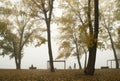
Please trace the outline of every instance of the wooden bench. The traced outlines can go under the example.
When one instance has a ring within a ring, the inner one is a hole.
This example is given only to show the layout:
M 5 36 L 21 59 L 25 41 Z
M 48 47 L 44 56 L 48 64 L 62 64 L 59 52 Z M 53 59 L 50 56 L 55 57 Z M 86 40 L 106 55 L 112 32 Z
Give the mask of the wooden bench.
M 29 69 L 38 69 L 32 65 L 31 64 L 31 68 L 30 66 Z
M 102 66 L 101 69 L 109 69 L 109 67 L 107 66 Z

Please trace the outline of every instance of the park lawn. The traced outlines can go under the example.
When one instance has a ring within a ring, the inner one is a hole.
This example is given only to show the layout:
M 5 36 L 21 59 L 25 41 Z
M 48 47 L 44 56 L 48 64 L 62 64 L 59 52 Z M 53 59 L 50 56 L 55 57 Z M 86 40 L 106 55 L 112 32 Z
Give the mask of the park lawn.
M 84 75 L 84 74 L 83 70 L 56 70 L 56 72 L 52 72 L 52 74 L 50 71 L 46 70 L 24 70 L 26 69 L 22 70 L 6 69 L 0 69 L 0 81 L 120 81 L 120 69 L 98 69 L 95 71 L 95 75 L 93 76 Z

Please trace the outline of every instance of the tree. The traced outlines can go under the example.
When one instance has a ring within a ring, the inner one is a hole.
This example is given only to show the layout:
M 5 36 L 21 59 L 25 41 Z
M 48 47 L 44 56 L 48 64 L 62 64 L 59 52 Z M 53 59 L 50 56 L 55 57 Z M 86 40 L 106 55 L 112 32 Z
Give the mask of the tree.
M 30 15 L 34 17 L 39 17 L 39 19 L 45 21 L 45 22 L 47 29 L 47 33 L 48 47 L 48 51 L 50 63 L 50 71 L 52 72 L 56 71 L 54 70 L 53 59 L 52 51 L 51 42 L 51 31 L 50 33 L 51 29 L 51 21 L 52 17 L 53 5 L 54 0 L 38 0 L 40 1 L 36 0 L 30 0 L 26 2 L 27 1 L 23 0 L 25 4 L 26 3 L 27 3 L 29 7 L 29 8 L 34 12 Z
M 86 45 L 85 42 L 83 42 L 86 36 L 87 26 L 86 28 L 87 24 L 86 26 L 87 23 L 85 18 L 86 12 L 85 14 L 85 10 L 83 6 L 84 5 L 81 5 L 82 0 L 81 2 L 77 0 L 63 0 L 63 3 L 60 4 L 61 8 L 64 9 L 63 12 L 62 18 L 61 16 L 58 20 L 58 22 L 60 26 L 60 40 L 59 38 L 60 42 L 59 41 L 60 45 L 60 55 L 59 53 L 58 58 L 65 57 L 66 59 L 66 55 L 68 57 L 72 55 L 77 57 L 79 68 L 81 69 L 80 57 L 82 57 L 83 53 L 86 52 L 86 48 L 85 50 Z M 66 54 L 65 50 L 69 48 L 69 50 Z M 66 45 L 66 44 L 68 44 L 67 48 Z M 87 62 L 86 60 L 85 64 Z
M 115 60 L 116 64 L 116 69 L 120 68 L 119 67 L 119 65 L 117 55 L 115 48 L 115 45 L 110 31 L 110 24 L 112 22 L 106 22 L 109 23 L 108 26 L 104 20 L 103 19 L 104 23 L 103 25 L 107 31 L 110 38 L 111 46 L 112 47 Z M 108 17 L 108 19 L 109 19 L 109 18 Z
M 81 54 L 79 53 L 81 53 L 79 48 L 78 35 L 77 37 L 78 32 L 77 34 L 77 29 L 75 29 L 73 23 L 75 22 L 70 23 L 72 24 L 66 24 L 70 22 L 69 19 L 66 18 L 65 20 L 68 20 L 65 24 L 64 20 L 61 19 L 62 22 L 64 22 L 64 27 L 62 27 L 60 28 L 61 34 L 60 39 L 59 37 L 60 43 L 59 41 L 60 44 L 59 49 L 59 53 L 60 53 L 57 57 L 56 59 L 61 59 L 59 58 L 65 57 L 66 60 L 69 56 L 71 56 L 72 55 L 77 57 L 79 68 L 79 69 L 83 68 L 81 67 L 80 58 Z M 68 18 L 70 18 L 69 16 Z
M 25 7 L 21 6 L 21 4 L 19 5 L 15 6 L 17 5 L 15 5 L 13 10 L 11 10 L 12 12 L 10 15 L 10 17 L 6 18 L 10 23 L 11 24 L 7 24 L 6 27 L 5 32 L 4 30 L 4 33 L 2 28 L 0 29 L 3 33 L 1 33 L 1 37 L 4 38 L 0 41 L 1 45 L 1 49 L 3 49 L 2 54 L 3 55 L 7 54 L 10 55 L 11 58 L 15 57 L 16 69 L 21 69 L 21 58 L 22 60 L 24 46 L 29 44 L 33 42 L 35 39 L 35 44 L 36 46 L 40 46 L 41 44 L 45 43 L 46 39 L 44 37 L 40 36 L 40 31 L 42 31 L 42 28 L 38 27 L 40 25 L 37 23 L 40 23 L 35 21 L 37 20 L 35 20 L 28 15 L 30 13 L 24 11 L 27 11 Z M 24 7 L 20 9 L 18 6 Z M 6 48 L 7 46 L 7 50 Z M 4 42 L 5 41 L 7 42 Z M 5 43 L 2 43 L 3 42 Z
M 103 33 L 104 33 L 105 38 L 102 37 L 102 39 L 105 39 L 107 40 L 107 43 L 110 43 L 108 41 L 110 40 L 111 47 L 113 50 L 113 52 L 116 64 L 116 68 L 119 68 L 119 64 L 117 58 L 118 58 L 117 55 L 115 47 L 115 41 L 114 40 L 116 36 L 115 32 L 116 30 L 115 31 L 116 28 L 114 24 L 116 21 L 115 16 L 114 18 L 114 13 L 116 9 L 115 6 L 111 5 L 115 2 L 113 1 L 108 2 L 110 3 L 106 2 L 102 2 L 107 4 L 103 6 L 107 8 L 102 9 L 104 8 L 101 8 L 100 18 L 100 22 L 102 23 L 100 23 L 103 29 L 102 30 L 102 33 Z M 105 32 L 103 32 L 103 31 L 107 31 Z M 104 34 L 101 34 L 102 36 Z
M 10 55 L 10 58 L 16 57 L 15 58 L 16 70 L 18 67 L 18 59 L 17 61 L 18 57 L 18 42 L 17 44 L 18 39 L 16 35 L 12 33 L 12 31 L 11 30 L 7 28 L 7 23 L 6 26 L 0 26 L 5 28 L 5 30 L 1 28 L 0 27 L 1 34 L 0 35 L 2 39 L 0 41 L 0 49 L 2 50 L 1 53 L 2 56 L 9 55 Z M 23 56 L 22 54 L 21 56 Z
M 91 42 L 93 42 L 93 46 L 89 47 L 89 57 L 87 66 L 84 71 L 86 75 L 93 75 L 95 70 L 95 64 L 96 56 L 97 46 L 98 36 L 99 22 L 99 7 L 98 9 L 99 3 L 98 5 L 99 1 L 100 0 L 94 0 L 94 27 L 92 27 L 91 19 L 91 15 L 90 11 L 91 13 L 91 8 L 90 4 L 91 0 L 88 0 L 88 17 L 89 27 L 89 31 L 90 37 L 91 35 L 94 39 L 95 40 Z
M 57 58 L 58 59 L 63 57 L 67 58 L 71 55 L 73 55 L 77 57 L 79 68 L 79 69 L 83 68 L 81 67 L 80 58 L 81 54 L 80 53 L 79 42 L 77 41 L 79 41 L 78 37 L 79 39 L 78 35 L 79 37 L 78 33 L 79 35 L 78 30 L 79 30 L 75 23 L 76 23 L 76 21 L 74 17 L 71 18 L 72 14 L 73 13 L 68 13 L 64 14 L 64 16 L 60 18 L 58 22 L 60 23 L 62 27 L 60 27 L 61 34 L 59 37 L 60 42 L 59 40 L 60 45 L 59 50 L 60 53 Z

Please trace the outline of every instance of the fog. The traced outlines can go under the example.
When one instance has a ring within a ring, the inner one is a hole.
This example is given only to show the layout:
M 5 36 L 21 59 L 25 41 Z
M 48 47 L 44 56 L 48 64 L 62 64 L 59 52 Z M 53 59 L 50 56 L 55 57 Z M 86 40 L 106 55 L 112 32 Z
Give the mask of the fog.
M 33 48 L 35 47 L 29 47 L 25 48 L 24 53 L 24 57 L 22 59 L 22 63 L 21 68 L 24 69 L 29 69 L 29 68 L 32 64 L 36 67 L 38 68 L 36 69 L 47 69 L 47 62 L 49 59 L 48 55 L 47 44 L 44 45 L 40 46 L 42 47 Z M 95 67 L 97 68 L 101 68 L 101 66 L 107 66 L 107 60 L 112 59 L 114 59 L 114 56 L 112 50 L 104 50 L 102 51 L 98 50 L 97 53 L 96 59 L 96 63 Z M 5 56 L 4 59 L 1 55 L 0 58 L 0 68 L 13 69 L 15 69 L 15 63 L 14 59 L 10 59 L 9 56 Z M 78 66 L 76 57 L 68 57 L 70 58 L 64 60 L 66 60 L 66 67 L 67 69 L 70 65 L 73 68 L 75 62 L 78 69 Z M 58 54 L 57 48 L 55 44 L 53 46 L 53 59 L 55 59 Z M 55 68 L 62 69 L 64 68 L 64 63 L 56 63 L 54 64 Z M 84 67 L 84 55 L 83 55 L 80 61 L 81 61 L 82 67 Z M 115 67 L 115 63 L 113 61 L 113 67 Z M 110 68 L 110 64 L 108 64 L 109 66 Z

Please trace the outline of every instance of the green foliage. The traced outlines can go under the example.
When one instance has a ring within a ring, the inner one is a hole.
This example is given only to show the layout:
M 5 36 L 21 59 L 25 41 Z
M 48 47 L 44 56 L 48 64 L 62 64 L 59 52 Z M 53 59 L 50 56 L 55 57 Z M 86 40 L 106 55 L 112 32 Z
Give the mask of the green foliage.
M 16 40 L 18 38 L 14 35 L 16 34 L 13 34 L 9 29 L 8 31 L 7 26 L 6 24 L 6 29 L 2 30 L 4 29 L 0 29 L 3 33 L 2 32 L 0 36 L 1 36 L 0 44 L 0 48 L 2 51 L 1 50 L 1 55 L 5 56 L 6 55 L 10 55 L 8 54 L 14 55 L 14 51 L 13 48 L 14 50 L 13 46 L 13 42 L 16 42 L 13 40 Z

